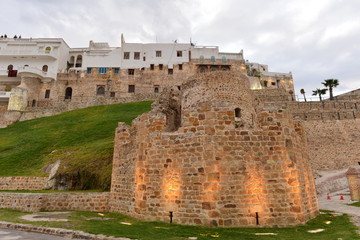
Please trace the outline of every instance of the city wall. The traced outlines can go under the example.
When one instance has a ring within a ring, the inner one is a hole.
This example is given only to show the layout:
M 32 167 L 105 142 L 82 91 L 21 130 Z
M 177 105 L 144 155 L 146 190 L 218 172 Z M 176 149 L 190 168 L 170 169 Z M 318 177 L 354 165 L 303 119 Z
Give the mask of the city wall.
M 44 189 L 44 187 L 48 179 L 48 177 L 33 177 L 17 176 L 14 176 L 10 177 L 0 177 L 0 190 L 40 190 Z
M 0 208 L 4 208 L 13 209 L 21 211 L 31 212 L 46 211 L 63 211 L 74 210 L 81 211 L 102 212 L 106 212 L 109 210 L 108 205 L 109 197 L 110 193 L 8 193 L 2 192 L 0 195 Z
M 331 170 L 347 168 L 354 165 L 358 165 L 360 153 L 360 119 L 352 119 L 348 120 L 342 120 L 310 121 L 306 121 L 303 123 L 308 142 L 308 149 L 314 170 L 329 169 Z

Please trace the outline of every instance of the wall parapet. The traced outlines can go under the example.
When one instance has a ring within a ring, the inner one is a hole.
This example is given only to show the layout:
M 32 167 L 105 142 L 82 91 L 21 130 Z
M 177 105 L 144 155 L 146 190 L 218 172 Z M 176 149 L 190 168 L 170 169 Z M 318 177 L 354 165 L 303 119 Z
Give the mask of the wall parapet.
M 0 193 L 0 208 L 4 208 L 11 209 L 28 212 L 47 211 L 62 211 L 75 210 L 79 211 L 102 212 L 107 212 L 109 208 L 108 207 L 108 201 L 110 196 L 110 192 L 96 193 L 8 193 L 2 192 L 4 193 Z
M 44 187 L 48 179 L 47 177 L 38 177 L 18 176 L 13 176 L 9 177 L 0 177 L 0 190 L 40 190 L 44 189 Z

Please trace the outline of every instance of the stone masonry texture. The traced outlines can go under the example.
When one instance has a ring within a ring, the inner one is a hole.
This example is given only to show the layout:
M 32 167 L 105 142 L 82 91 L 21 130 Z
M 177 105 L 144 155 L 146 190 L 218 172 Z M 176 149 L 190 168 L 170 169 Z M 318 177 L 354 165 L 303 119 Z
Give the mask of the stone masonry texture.
M 108 212 L 109 193 L 8 193 L 2 192 L 4 193 L 0 193 L 0 208 L 6 208 L 29 212 L 46 211 L 61 211 L 74 210 L 81 211 L 104 212 Z
M 44 189 L 44 187 L 48 179 L 47 177 L 32 177 L 18 176 L 15 176 L 11 177 L 0 177 L 0 190 L 40 190 Z

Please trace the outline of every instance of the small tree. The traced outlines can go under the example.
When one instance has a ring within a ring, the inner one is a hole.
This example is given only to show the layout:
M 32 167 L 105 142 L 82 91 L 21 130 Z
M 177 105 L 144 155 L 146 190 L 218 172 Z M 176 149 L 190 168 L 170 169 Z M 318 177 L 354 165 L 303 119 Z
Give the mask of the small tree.
M 301 89 L 300 92 L 304 97 L 304 101 L 307 102 L 305 94 L 305 90 L 303 89 Z
M 321 89 L 317 88 L 316 90 L 313 90 L 313 94 L 312 95 L 314 96 L 319 95 L 320 102 L 321 100 L 322 102 L 322 98 L 321 96 L 326 94 L 327 89 L 323 88 L 325 89 Z
M 339 81 L 336 79 L 326 79 L 328 80 L 324 80 L 324 82 L 322 82 L 323 85 L 328 88 L 330 95 L 330 100 L 333 100 L 334 99 L 333 94 L 333 88 L 337 87 L 339 85 Z

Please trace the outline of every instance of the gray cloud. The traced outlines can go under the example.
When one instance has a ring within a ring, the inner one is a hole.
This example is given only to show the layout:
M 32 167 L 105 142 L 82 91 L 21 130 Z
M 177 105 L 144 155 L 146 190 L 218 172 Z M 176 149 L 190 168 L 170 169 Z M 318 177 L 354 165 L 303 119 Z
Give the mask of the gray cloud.
M 61 37 L 72 47 L 87 46 L 89 40 L 109 42 L 113 46 L 119 46 L 122 32 L 128 42 L 170 42 L 176 39 L 180 42 L 188 42 L 190 38 L 199 45 L 219 45 L 221 51 L 237 52 L 244 48 L 244 57 L 252 61 L 268 64 L 271 71 L 287 72 L 291 71 L 294 75 L 297 92 L 303 87 L 309 94 L 314 89 L 321 86 L 321 81 L 328 78 L 338 78 L 341 84 L 334 92 L 339 93 L 360 87 L 360 34 L 360 2 L 340 0 L 277 0 L 273 1 L 261 0 L 246 1 L 242 0 L 176 0 L 172 1 L 162 0 L 155 1 L 145 0 L 106 0 L 100 1 L 92 0 L 64 1 L 46 0 L 1 0 L 0 11 L 2 18 L 0 29 L 9 35 L 20 34 L 24 37 Z

